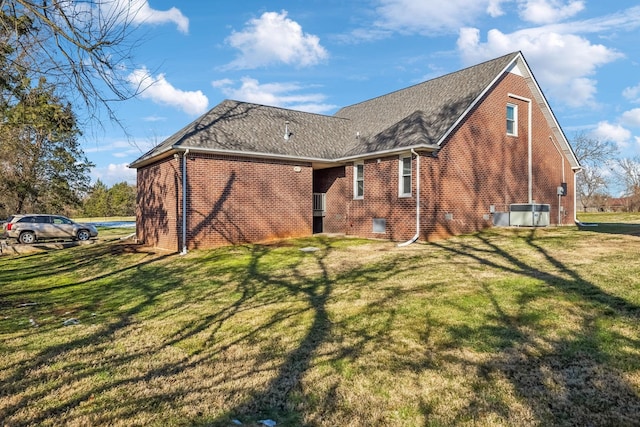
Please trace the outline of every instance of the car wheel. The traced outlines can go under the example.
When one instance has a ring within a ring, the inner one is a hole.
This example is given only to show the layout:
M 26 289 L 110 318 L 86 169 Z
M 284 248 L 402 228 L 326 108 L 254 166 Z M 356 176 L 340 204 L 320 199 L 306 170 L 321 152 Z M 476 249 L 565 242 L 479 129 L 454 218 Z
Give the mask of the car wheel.
M 77 234 L 77 239 L 81 241 L 85 241 L 89 239 L 90 238 L 90 234 L 88 230 L 79 230 Z
M 30 231 L 25 231 L 20 234 L 19 238 L 19 242 L 23 244 L 32 244 L 35 242 L 36 238 L 34 233 Z

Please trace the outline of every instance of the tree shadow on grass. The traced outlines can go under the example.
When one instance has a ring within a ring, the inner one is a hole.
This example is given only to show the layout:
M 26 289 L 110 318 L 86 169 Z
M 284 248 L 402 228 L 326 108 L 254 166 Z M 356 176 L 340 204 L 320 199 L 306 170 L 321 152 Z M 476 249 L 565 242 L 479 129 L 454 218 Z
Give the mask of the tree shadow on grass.
M 333 251 L 331 239 L 312 239 L 319 251 L 304 254 L 294 247 L 281 270 L 274 270 L 267 257 L 274 252 L 272 247 L 257 245 L 211 251 L 209 257 L 215 258 L 219 252 L 229 262 L 235 250 L 247 256 L 242 262 L 215 263 L 208 286 L 198 285 L 191 287 L 188 270 L 191 262 L 175 255 L 155 255 L 123 263 L 119 269 L 93 270 L 93 276 L 58 285 L 53 284 L 39 289 L 14 289 L 4 294 L 8 298 L 38 297 L 67 291 L 72 304 L 82 304 L 84 312 L 112 310 L 101 325 L 95 322 L 92 328 L 64 329 L 59 325 L 44 326 L 32 333 L 58 330 L 69 338 L 45 344 L 10 368 L 0 381 L 1 395 L 14 397 L 0 408 L 0 419 L 9 420 L 12 425 L 42 424 L 54 419 L 83 422 L 94 398 L 109 396 L 108 402 L 123 389 L 135 388 L 164 379 L 170 382 L 193 371 L 213 368 L 215 359 L 229 357 L 226 352 L 278 343 L 270 331 L 292 325 L 291 336 L 296 344 L 283 346 L 284 352 L 258 354 L 253 369 L 240 372 L 219 372 L 214 386 L 203 384 L 178 384 L 171 390 L 159 390 L 151 395 L 127 395 L 125 399 L 102 404 L 103 411 L 112 406 L 112 413 L 93 413 L 93 423 L 108 424 L 134 418 L 154 407 L 173 407 L 173 403 L 191 393 L 214 396 L 226 391 L 239 396 L 231 406 L 220 404 L 218 412 L 186 415 L 192 425 L 227 425 L 234 416 L 250 421 L 270 417 L 280 420 L 280 425 L 299 425 L 303 417 L 300 404 L 310 399 L 300 385 L 321 345 L 331 338 L 332 325 L 327 306 L 336 282 L 364 283 L 397 273 L 395 261 L 345 270 L 333 278 L 324 261 Z M 113 352 L 124 334 L 129 334 L 144 326 L 144 319 L 160 322 L 164 312 L 174 312 L 190 306 L 195 301 L 204 304 L 211 300 L 212 308 L 184 325 L 170 325 L 170 330 L 153 336 L 162 340 Z M 255 309 L 272 311 L 257 324 L 232 334 L 221 329 L 239 326 Z M 337 404 L 336 383 L 317 404 L 321 411 L 330 412 Z M 365 333 L 359 342 L 335 355 L 334 359 L 359 355 L 368 338 Z M 106 246 L 104 252 L 83 253 L 99 264 L 113 254 Z M 160 354 L 188 347 L 188 354 L 162 362 Z M 141 365 L 145 368 L 123 374 L 120 367 Z M 257 370 L 263 370 L 270 380 L 256 384 L 254 377 L 263 378 Z M 71 395 L 60 396 L 58 387 L 77 390 Z M 45 274 L 32 264 L 32 279 Z M 88 387 L 80 385 L 97 377 L 103 379 Z M 238 380 L 246 380 L 231 387 L 224 386 L 224 382 Z M 233 289 L 223 282 L 225 277 L 232 277 Z M 33 404 L 42 409 L 25 416 Z M 309 275 L 307 268 L 312 268 L 318 274 Z M 103 377 L 103 373 L 114 373 L 113 377 Z M 80 263 L 89 262 L 76 255 Z M 81 319 L 88 327 L 91 320 Z M 66 272 L 68 267 L 65 262 L 61 267 Z M 57 299 L 53 305 L 65 304 Z
M 83 311 L 99 310 L 101 301 L 111 298 L 129 284 L 125 282 L 116 287 L 92 286 L 96 282 L 117 278 L 145 270 L 147 284 L 136 288 L 135 296 L 138 301 L 124 300 L 115 301 L 112 307 L 103 309 L 110 310 L 109 319 L 87 334 L 79 334 L 71 339 L 49 345 L 40 343 L 41 350 L 31 351 L 29 359 L 23 359 L 16 365 L 11 366 L 11 373 L 3 376 L 0 382 L 0 389 L 5 396 L 20 396 L 12 400 L 11 404 L 0 408 L 0 419 L 6 420 L 13 414 L 40 400 L 46 400 L 56 393 L 57 387 L 65 386 L 42 371 L 49 370 L 52 363 L 60 363 L 62 358 L 73 355 L 79 351 L 93 351 L 92 349 L 113 341 L 116 333 L 131 325 L 135 316 L 147 308 L 161 295 L 179 284 L 171 275 L 171 269 L 164 270 L 157 265 L 176 255 L 169 254 L 156 254 L 152 252 L 148 256 L 127 266 L 68 283 L 57 286 L 53 284 L 45 288 L 16 290 L 4 293 L 2 297 L 14 299 L 29 295 L 40 296 L 64 291 L 76 294 L 83 294 L 83 298 L 67 298 L 76 301 L 82 301 Z M 62 414 L 89 398 L 91 394 L 103 391 L 102 387 L 97 387 L 90 392 L 77 394 L 73 399 L 61 401 L 24 422 L 29 425 L 38 424 Z M 114 257 L 114 251 L 120 252 L 122 247 L 131 245 L 113 244 L 101 246 L 95 250 L 75 254 L 73 259 L 78 261 L 78 265 L 91 264 L 105 257 Z M 78 373 L 65 373 L 67 381 L 79 381 L 94 374 L 100 367 L 85 369 L 79 369 Z M 38 310 L 31 315 L 46 314 L 51 317 L 52 306 L 64 304 L 64 300 L 33 306 Z M 31 264 L 29 278 L 45 275 L 48 264 L 41 265 L 37 263 Z M 47 332 L 64 328 L 61 318 L 55 324 L 41 325 L 32 333 Z M 127 363 L 140 355 L 132 353 L 122 358 L 118 363 Z M 129 307 L 123 310 L 118 310 L 116 305 L 124 305 L 128 303 Z M 11 425 L 22 425 L 22 422 L 12 422 Z M 81 319 L 89 323 L 92 319 Z M 66 271 L 67 266 L 61 268 Z M 21 351 L 15 347 L 14 351 Z M 129 250 L 136 252 L 135 248 Z
M 390 263 L 348 270 L 333 276 L 327 267 L 326 260 L 333 250 L 331 240 L 318 237 L 313 241 L 320 250 L 304 255 L 312 260 L 319 273 L 311 279 L 301 262 L 291 268 L 289 277 L 279 277 L 257 268 L 257 260 L 250 261 L 248 272 L 252 279 L 267 286 L 283 289 L 286 293 L 304 301 L 305 307 L 294 315 L 299 315 L 310 311 L 312 318 L 306 331 L 293 350 L 288 352 L 279 365 L 276 373 L 269 382 L 258 388 L 251 390 L 244 400 L 219 416 L 202 424 L 207 425 L 229 425 L 232 419 L 242 419 L 245 423 L 267 418 L 277 420 L 278 425 L 305 425 L 304 414 L 301 410 L 312 403 L 318 413 L 330 413 L 338 404 L 337 383 L 330 387 L 319 401 L 317 397 L 307 396 L 301 385 L 303 378 L 311 368 L 321 346 L 331 341 L 335 323 L 331 320 L 328 305 L 335 287 L 337 283 L 352 282 L 366 283 L 370 280 L 380 280 L 381 276 L 388 277 L 399 272 L 394 260 Z M 347 347 L 342 346 L 339 352 L 331 355 L 330 359 L 336 361 L 352 356 L 357 357 L 364 354 L 363 349 L 370 337 L 363 333 L 357 342 Z M 262 323 L 261 329 L 271 327 L 274 322 Z M 244 341 L 249 337 L 248 333 L 234 342 Z M 384 300 L 379 300 L 374 304 L 384 304 Z M 283 319 L 274 319 L 276 323 Z M 255 330 L 249 334 L 256 334 Z
M 387 377 L 399 372 L 416 381 L 422 373 L 439 370 L 440 358 L 475 369 L 470 386 L 476 394 L 451 417 L 459 425 L 494 414 L 501 420 L 511 420 L 511 402 L 493 388 L 506 380 L 521 403 L 529 408 L 532 416 L 522 424 L 545 425 L 634 425 L 640 412 L 638 393 L 624 377 L 625 370 L 640 369 L 631 351 L 627 361 L 616 360 L 606 346 L 639 348 L 638 339 L 607 329 L 601 318 L 620 318 L 629 323 L 637 322 L 639 307 L 598 287 L 596 282 L 583 277 L 542 245 L 532 234 L 523 240 L 526 250 L 536 253 L 538 261 L 520 259 L 482 233 L 474 241 L 456 240 L 426 246 L 456 258 L 505 272 L 506 276 L 539 281 L 539 287 L 524 286 L 515 291 L 515 305 L 507 305 L 493 284 L 478 284 L 488 313 L 483 324 L 453 325 L 428 313 L 419 341 L 424 347 L 414 354 L 388 358 L 393 366 L 381 366 L 377 349 L 388 344 L 403 315 L 401 305 L 416 288 L 431 296 L 441 291 L 432 278 L 418 279 L 419 286 L 397 287 L 388 279 L 408 273 L 429 256 L 422 250 L 403 258 L 402 252 L 334 267 L 337 246 L 332 239 L 286 242 L 276 246 L 250 245 L 182 256 L 168 255 L 136 259 L 116 270 L 67 283 L 65 289 L 87 294 L 78 299 L 88 310 L 105 303 L 114 311 L 108 321 L 91 329 L 65 329 L 70 339 L 49 343 L 15 365 L 0 381 L 0 397 L 13 396 L 0 410 L 0 418 L 11 420 L 11 425 L 44 424 L 57 420 L 66 423 L 116 424 L 145 417 L 155 423 L 228 426 L 235 417 L 247 425 L 269 417 L 282 425 L 324 425 L 335 419 L 356 425 L 360 423 L 343 403 L 349 369 L 359 361 L 362 375 L 382 369 Z M 540 300 L 555 298 L 570 301 L 577 326 L 572 336 L 540 332 L 541 314 L 531 307 Z M 465 353 L 443 351 L 432 343 L 431 328 L 447 328 L 454 346 L 492 355 L 484 359 L 465 358 Z M 333 305 L 347 293 L 355 304 L 360 286 L 377 290 L 359 309 L 342 317 Z M 428 422 L 433 421 L 434 402 L 423 394 L 412 401 Z M 387 408 L 370 408 L 379 414 L 358 414 L 371 423 L 390 424 Z M 179 324 L 173 324 L 177 312 L 191 311 Z M 27 417 L 24 413 L 29 405 L 44 408 Z M 319 248 L 310 254 L 298 251 L 304 244 Z M 150 334 L 143 329 L 163 326 L 168 329 Z M 61 398 L 58 388 L 75 390 Z M 137 343 L 127 336 L 142 340 L 151 335 L 149 342 Z M 308 383 L 320 378 L 321 390 Z M 125 342 L 130 348 L 112 350 Z M 190 409 L 189 399 L 200 399 Z M 55 285 L 44 292 L 56 292 Z M 402 349 L 398 342 L 390 349 Z
M 507 403 L 499 400 L 489 401 L 481 397 L 500 380 L 508 381 L 521 402 L 529 408 L 533 418 L 522 421 L 526 424 L 559 425 L 640 425 L 640 397 L 636 388 L 624 378 L 625 368 L 629 369 L 628 361 L 620 362 L 612 359 L 607 346 L 640 348 L 640 340 L 623 336 L 600 324 L 603 317 L 617 318 L 637 324 L 640 313 L 640 307 L 620 297 L 605 291 L 569 267 L 540 244 L 533 229 L 525 240 L 529 250 L 541 256 L 545 264 L 528 262 L 506 251 L 481 233 L 477 238 L 481 244 L 435 244 L 458 257 L 470 259 L 480 264 L 526 279 L 534 279 L 540 282 L 539 292 L 520 291 L 517 310 L 503 306 L 491 286 L 482 285 L 482 291 L 493 310 L 493 315 L 485 317 L 486 324 L 475 327 L 449 327 L 454 342 L 483 342 L 493 351 L 498 348 L 498 355 L 485 362 L 471 362 L 461 359 L 454 362 L 475 364 L 478 374 L 475 386 L 478 393 L 456 417 L 456 423 L 473 419 L 480 414 L 494 413 L 508 420 L 510 410 Z M 572 316 L 578 319 L 575 332 L 568 334 L 540 333 L 542 328 L 530 304 L 543 297 L 571 301 L 573 306 Z M 636 362 L 631 370 L 640 369 L 640 362 Z
M 625 235 L 640 236 L 640 224 L 635 223 L 579 223 L 578 226 L 579 230 L 584 231 L 599 233 L 616 234 L 621 234 Z

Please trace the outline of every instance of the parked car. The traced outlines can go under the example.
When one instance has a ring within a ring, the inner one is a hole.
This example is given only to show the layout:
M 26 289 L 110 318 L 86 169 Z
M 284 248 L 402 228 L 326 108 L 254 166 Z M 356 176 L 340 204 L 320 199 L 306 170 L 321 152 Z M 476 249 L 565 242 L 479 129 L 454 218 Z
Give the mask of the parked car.
M 21 243 L 26 244 L 30 244 L 34 243 L 38 240 L 51 239 L 70 239 L 84 241 L 89 239 L 98 235 L 98 231 L 94 225 L 77 223 L 63 216 L 55 215 L 37 214 L 11 215 L 4 225 L 4 234 L 9 238 L 15 238 Z

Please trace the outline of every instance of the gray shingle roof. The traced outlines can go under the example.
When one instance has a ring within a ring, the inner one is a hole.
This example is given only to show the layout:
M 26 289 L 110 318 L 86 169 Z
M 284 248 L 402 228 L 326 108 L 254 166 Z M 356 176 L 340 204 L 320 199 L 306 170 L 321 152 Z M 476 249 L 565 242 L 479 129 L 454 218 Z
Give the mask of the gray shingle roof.
M 511 54 L 416 85 L 341 109 L 333 116 L 315 114 L 230 100 L 224 101 L 135 161 L 131 167 L 135 167 L 153 158 L 176 148 L 291 157 L 303 159 L 331 160 L 383 151 L 436 144 L 519 53 Z M 284 139 L 285 125 L 291 134 L 288 140 Z
M 225 100 L 134 162 L 139 163 L 174 148 L 188 148 L 196 150 L 223 151 L 239 153 L 273 155 L 312 159 L 333 159 L 341 154 L 348 138 L 348 120 L 336 117 L 309 113 L 230 100 Z M 285 130 L 289 131 L 289 138 L 285 140 Z
M 360 143 L 351 143 L 345 154 L 354 155 L 415 145 L 416 139 L 426 144 L 436 144 L 460 117 L 493 81 L 514 59 L 519 53 L 513 53 L 391 93 L 341 109 L 334 116 L 350 119 L 355 130 L 360 132 L 362 137 Z

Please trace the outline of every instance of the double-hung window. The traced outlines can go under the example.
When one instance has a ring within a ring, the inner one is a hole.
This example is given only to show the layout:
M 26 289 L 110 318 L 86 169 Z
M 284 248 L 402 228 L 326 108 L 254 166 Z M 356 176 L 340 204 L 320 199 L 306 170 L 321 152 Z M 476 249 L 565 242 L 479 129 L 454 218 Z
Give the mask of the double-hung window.
M 399 166 L 399 197 L 411 197 L 412 188 L 412 159 L 410 155 L 406 157 L 400 157 Z
M 507 104 L 506 109 L 506 125 L 507 135 L 513 136 L 517 136 L 517 105 L 513 104 Z
M 364 163 L 356 163 L 354 166 L 354 199 L 364 199 Z

